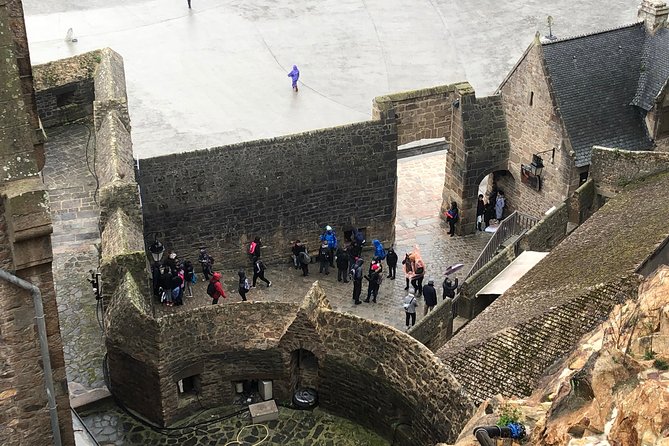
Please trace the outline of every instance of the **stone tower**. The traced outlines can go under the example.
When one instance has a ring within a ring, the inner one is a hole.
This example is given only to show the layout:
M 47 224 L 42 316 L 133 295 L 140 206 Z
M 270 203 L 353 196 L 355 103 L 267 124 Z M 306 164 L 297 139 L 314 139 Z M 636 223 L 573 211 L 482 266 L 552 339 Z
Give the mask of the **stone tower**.
M 55 388 L 56 410 L 51 410 L 47 401 L 44 359 L 41 355 L 36 320 L 37 316 L 32 293 L 0 278 L 0 444 L 8 446 L 19 445 L 45 445 L 54 444 L 51 422 L 58 418 L 60 436 L 63 445 L 73 445 L 74 441 L 58 316 L 52 273 L 51 226 L 48 197 L 40 175 L 44 162 L 43 145 L 34 97 L 31 68 L 21 0 L 0 0 L 0 112 L 0 269 L 39 288 L 44 309 L 49 361 L 52 369 Z

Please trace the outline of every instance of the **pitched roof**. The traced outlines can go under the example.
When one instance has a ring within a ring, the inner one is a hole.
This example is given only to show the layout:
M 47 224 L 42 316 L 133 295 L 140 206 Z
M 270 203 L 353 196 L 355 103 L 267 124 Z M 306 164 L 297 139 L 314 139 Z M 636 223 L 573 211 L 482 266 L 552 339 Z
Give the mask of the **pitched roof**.
M 654 105 L 655 100 L 669 78 L 669 58 L 666 53 L 669 49 L 669 30 L 665 28 L 661 28 L 652 36 L 648 35 L 644 43 L 642 55 L 639 79 L 636 94 L 632 101 L 632 105 L 635 105 L 649 111 Z
M 646 44 L 647 36 L 643 23 L 638 23 L 619 28 L 572 38 L 543 43 L 544 60 L 562 118 L 576 155 L 576 166 L 581 167 L 590 164 L 590 156 L 593 144 L 630 150 L 647 150 L 653 146 L 646 130 L 643 111 L 631 104 L 638 90 L 642 63 L 642 51 Z M 650 91 L 657 82 L 654 69 L 653 76 L 644 83 L 643 91 Z M 661 59 L 662 54 L 647 57 L 649 63 Z M 650 39 L 649 52 L 653 46 Z M 658 76 L 664 71 L 657 70 Z M 642 97 L 646 97 L 649 93 L 643 93 Z

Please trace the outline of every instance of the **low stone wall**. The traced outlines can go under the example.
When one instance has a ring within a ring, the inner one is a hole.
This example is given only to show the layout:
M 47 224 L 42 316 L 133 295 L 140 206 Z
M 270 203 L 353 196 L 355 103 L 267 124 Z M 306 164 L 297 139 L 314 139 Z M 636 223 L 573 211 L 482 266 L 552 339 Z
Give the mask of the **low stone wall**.
M 633 275 L 605 285 L 596 286 L 579 296 L 553 308 L 539 316 L 500 331 L 484 342 L 462 350 L 455 354 L 441 357 L 467 391 L 478 404 L 498 394 L 510 397 L 528 396 L 536 386 L 544 371 L 558 359 L 569 353 L 584 334 L 590 331 L 607 318 L 612 308 L 630 298 L 636 298 L 638 287 L 641 281 L 639 276 Z
M 344 239 L 344 231 L 354 226 L 366 229 L 367 239 L 377 238 L 387 244 L 394 239 L 394 229 L 397 171 L 397 137 L 395 123 L 389 120 L 365 122 L 270 139 L 248 142 L 222 147 L 140 160 L 139 174 L 146 234 L 159 232 L 167 249 L 176 251 L 181 258 L 195 258 L 201 245 L 206 245 L 218 264 L 232 269 L 248 263 L 247 251 L 249 243 L 256 235 L 263 239 L 262 257 L 268 262 L 289 261 L 291 241 L 298 239 L 308 242 L 312 252 L 317 246 L 318 237 L 327 224 L 336 228 L 339 239 Z
M 598 193 L 607 196 L 617 193 L 629 184 L 652 175 L 669 170 L 669 153 L 665 152 L 629 151 L 597 146 L 593 147 L 590 169 L 590 176 L 594 181 Z
M 595 184 L 593 180 L 589 179 L 574 192 L 568 201 L 569 205 L 569 222 L 578 225 L 582 224 L 596 209 L 596 203 Z
M 94 51 L 32 67 L 33 73 L 36 100 L 38 113 L 43 126 L 47 128 L 66 124 L 90 116 L 93 110 L 92 105 L 95 97 L 94 88 L 93 74 L 101 60 L 101 51 Z
M 169 424 L 202 408 L 232 403 L 235 396 L 234 382 L 253 380 L 272 380 L 274 397 L 280 401 L 289 402 L 295 389 L 306 385 L 318 390 L 320 404 L 324 409 L 357 422 L 389 438 L 394 424 L 407 421 L 411 423 L 396 440 L 398 445 L 432 444 L 442 441 L 453 441 L 475 408 L 443 364 L 425 347 L 406 334 L 387 326 L 351 315 L 333 312 L 321 288 L 315 284 L 301 304 L 270 302 L 241 302 L 225 305 L 207 306 L 153 320 L 142 308 L 142 297 L 128 273 L 113 298 L 109 316 L 107 341 L 112 389 L 127 405 L 155 422 Z M 315 369 L 303 371 L 295 364 L 295 353 L 301 350 L 312 352 L 315 358 Z M 196 376 L 200 395 L 179 393 L 177 381 Z M 139 378 L 144 382 L 142 388 L 150 391 L 138 392 L 132 386 Z
M 398 144 L 402 145 L 416 140 L 446 137 L 447 142 L 450 138 L 451 126 L 452 103 L 455 89 L 452 84 L 422 89 L 396 93 L 373 98 L 372 118 L 376 120 L 394 117 L 397 123 Z
M 516 258 L 515 252 L 515 248 L 513 245 L 506 248 L 495 256 L 478 271 L 462 283 L 460 287 L 457 308 L 458 315 L 471 320 L 483 311 L 492 302 L 488 296 L 477 297 L 476 294 Z
M 520 246 L 522 250 L 541 251 L 545 252 L 549 251 L 562 241 L 566 237 L 569 212 L 569 208 L 567 202 L 563 202 L 553 211 L 547 215 L 528 231 L 520 242 Z
M 411 328 L 409 334 L 431 350 L 435 351 L 444 344 L 451 338 L 453 329 L 453 312 L 452 301 L 449 299 L 445 300 L 440 300 L 435 308 L 425 316 L 419 319 L 415 326 Z

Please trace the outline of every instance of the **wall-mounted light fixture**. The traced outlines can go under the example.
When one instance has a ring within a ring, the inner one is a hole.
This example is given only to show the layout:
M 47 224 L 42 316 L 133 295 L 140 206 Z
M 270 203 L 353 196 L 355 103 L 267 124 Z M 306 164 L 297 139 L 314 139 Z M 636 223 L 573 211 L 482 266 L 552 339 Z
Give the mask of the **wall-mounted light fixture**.
M 150 245 L 148 249 L 154 262 L 160 262 L 165 249 L 162 243 L 157 239 L 158 233 L 154 233 L 154 242 Z
M 455 108 L 459 108 L 460 102 L 460 101 L 461 100 L 457 99 L 452 102 L 452 107 Z
M 556 149 L 553 148 L 545 151 L 536 153 L 532 155 L 532 160 L 529 165 L 521 164 L 521 182 L 529 186 L 538 191 L 541 190 L 542 183 L 541 176 L 544 167 L 544 163 L 543 159 L 540 155 L 551 152 L 551 163 L 553 163 Z

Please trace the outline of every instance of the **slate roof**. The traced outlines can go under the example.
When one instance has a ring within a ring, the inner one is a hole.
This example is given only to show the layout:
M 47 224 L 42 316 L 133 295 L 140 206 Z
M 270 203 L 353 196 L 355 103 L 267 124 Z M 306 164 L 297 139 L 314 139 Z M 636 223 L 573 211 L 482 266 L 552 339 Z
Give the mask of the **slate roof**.
M 647 35 L 643 22 L 619 28 L 572 38 L 543 43 L 544 61 L 562 118 L 576 155 L 576 167 L 589 165 L 592 146 L 597 145 L 630 150 L 647 150 L 652 148 L 652 142 L 647 133 L 644 121 L 644 110 L 631 104 L 637 95 L 646 103 L 659 83 L 659 79 L 665 72 L 662 68 L 666 63 L 666 52 L 658 52 L 657 47 L 669 48 L 663 36 L 656 39 Z M 641 83 L 642 61 L 646 75 Z M 648 53 L 644 59 L 642 55 L 645 49 Z
M 639 80 L 636 94 L 633 99 L 632 104 L 640 107 L 647 111 L 651 109 L 658 94 L 663 88 L 669 78 L 669 56 L 667 53 L 669 49 L 669 29 L 663 28 L 657 31 L 653 36 L 648 36 L 645 41 L 642 56 Z

